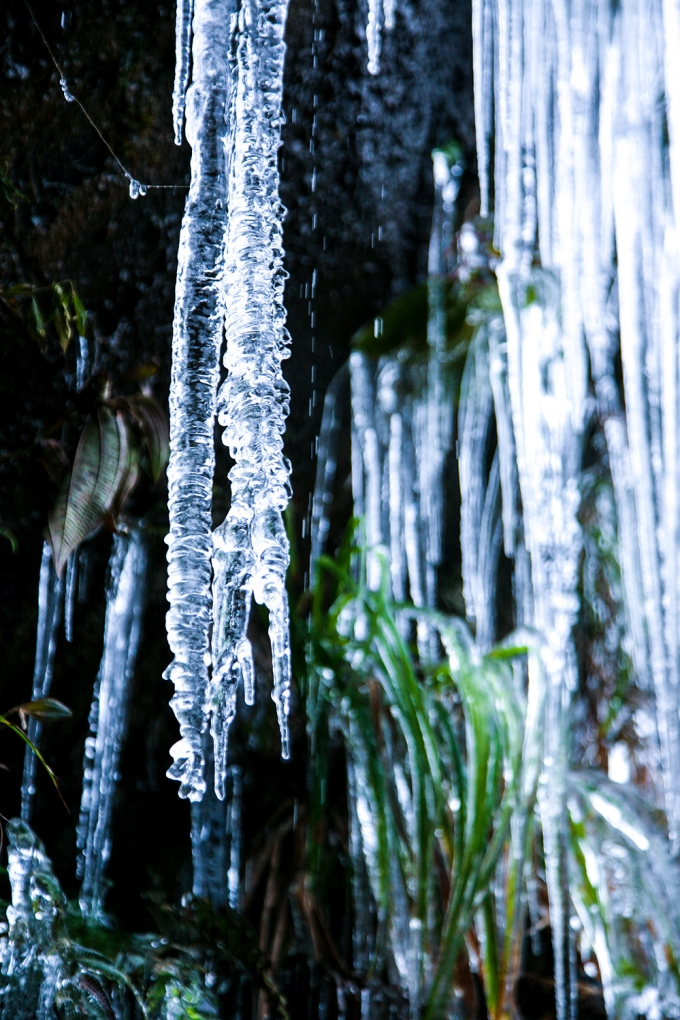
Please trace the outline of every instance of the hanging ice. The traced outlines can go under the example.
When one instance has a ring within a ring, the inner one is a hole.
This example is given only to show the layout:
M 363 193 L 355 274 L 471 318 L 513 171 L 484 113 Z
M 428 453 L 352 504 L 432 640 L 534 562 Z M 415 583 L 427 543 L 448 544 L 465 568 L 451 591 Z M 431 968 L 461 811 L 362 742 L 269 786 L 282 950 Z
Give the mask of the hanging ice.
M 444 503 L 444 464 L 451 447 L 453 428 L 453 406 L 450 369 L 447 363 L 446 302 L 456 258 L 453 236 L 453 219 L 462 165 L 456 153 L 434 152 L 435 204 L 429 254 L 427 357 L 402 349 L 375 359 L 356 349 L 350 356 L 352 415 L 352 479 L 355 515 L 362 517 L 367 549 L 367 582 L 375 590 L 382 584 L 382 562 L 385 555 L 389 563 L 391 592 L 396 601 L 410 600 L 418 607 L 435 608 L 437 568 L 441 562 Z M 418 625 L 419 648 L 425 661 L 436 654 L 436 636 L 422 620 Z M 321 487 L 316 503 L 323 498 Z
M 246 702 L 253 703 L 254 671 L 247 631 L 252 596 L 269 609 L 274 688 L 284 758 L 289 755 L 288 722 L 291 672 L 288 607 L 285 580 L 289 559 L 289 547 L 282 516 L 290 495 L 290 464 L 282 454 L 283 434 L 289 403 L 289 388 L 281 373 L 281 361 L 288 356 L 289 337 L 285 325 L 282 231 L 283 209 L 280 202 L 277 159 L 283 115 L 281 109 L 285 52 L 284 34 L 287 0 L 245 0 L 239 14 L 234 142 L 229 185 L 229 224 L 225 281 L 227 378 L 219 394 L 219 422 L 226 427 L 223 438 L 236 464 L 229 473 L 231 484 L 231 508 L 224 522 L 214 533 L 214 582 L 213 675 L 209 698 L 215 754 L 215 790 L 221 798 L 224 794 L 228 729 L 234 715 L 238 681 L 243 678 Z
M 317 459 L 317 473 L 312 508 L 312 522 L 310 564 L 310 578 L 314 581 L 317 562 L 324 550 L 330 527 L 330 513 L 337 467 L 337 450 L 342 418 L 340 405 L 340 394 L 348 385 L 348 367 L 346 362 L 338 371 L 331 382 L 326 392 L 320 429 Z
M 40 572 L 38 620 L 32 694 L 32 700 L 48 697 L 51 687 L 58 632 L 61 623 L 64 601 L 64 580 L 57 577 L 53 564 L 50 544 L 45 542 L 43 546 Z M 22 785 L 21 817 L 29 823 L 32 817 L 37 765 L 37 758 L 30 748 L 26 746 Z M 29 717 L 27 735 L 34 745 L 39 746 L 42 731 L 42 722 Z
M 531 550 L 538 626 L 545 625 L 541 589 L 549 578 L 537 564 L 536 543 L 542 541 L 531 476 L 536 462 L 531 407 L 522 401 L 521 387 L 529 371 L 544 372 L 545 338 L 532 349 L 527 332 L 533 293 L 531 261 L 538 253 L 544 271 L 554 273 L 560 313 L 566 396 L 574 437 L 560 455 L 565 479 L 578 470 L 578 443 L 587 382 L 586 344 L 599 412 L 604 425 L 617 504 L 624 585 L 637 672 L 642 686 L 654 685 L 669 834 L 674 851 L 680 844 L 680 754 L 678 698 L 680 610 L 678 508 L 678 296 L 680 292 L 677 215 L 680 208 L 680 82 L 676 59 L 680 36 L 680 15 L 676 0 L 626 0 L 613 6 L 603 1 L 572 6 L 541 0 L 532 4 L 474 0 L 476 112 L 482 192 L 488 191 L 491 136 L 495 135 L 494 171 L 496 240 L 505 261 L 500 274 L 508 329 L 510 389 L 527 538 Z M 571 993 L 565 965 L 560 983 L 559 1015 L 566 1017 Z M 619 350 L 623 369 L 622 387 L 615 367 Z
M 77 838 L 81 854 L 78 871 L 81 878 L 80 905 L 84 914 L 93 917 L 102 916 L 105 896 L 105 869 L 110 855 L 112 811 L 118 776 L 121 747 L 126 725 L 129 691 L 137 655 L 146 583 L 147 553 L 141 531 L 136 527 L 129 536 L 115 535 L 109 570 L 103 653 L 90 714 L 90 736 L 86 739 L 83 789 Z
M 367 69 L 372 76 L 380 73 L 380 58 L 382 46 L 382 30 L 391 31 L 395 28 L 396 0 L 374 0 L 368 0 L 368 7 L 366 27 L 367 53 L 368 58 Z
M 173 120 L 175 144 L 181 145 L 182 141 L 187 88 L 190 74 L 193 0 L 177 0 L 176 21 L 176 49 L 175 78 L 173 92 Z
M 180 795 L 198 801 L 205 791 L 203 741 L 207 720 L 205 712 L 210 660 L 212 520 L 211 514 L 214 461 L 214 414 L 224 310 L 223 288 L 227 203 L 229 108 L 231 94 L 230 21 L 234 7 L 230 0 L 197 0 L 194 13 L 193 82 L 187 94 L 186 132 L 192 148 L 191 181 L 180 237 L 174 324 L 170 409 L 170 455 L 168 471 L 170 531 L 168 538 L 168 640 L 174 659 L 165 673 L 176 688 L 171 704 L 180 724 L 181 739 L 171 750 L 174 762 L 167 775 L 181 782 Z

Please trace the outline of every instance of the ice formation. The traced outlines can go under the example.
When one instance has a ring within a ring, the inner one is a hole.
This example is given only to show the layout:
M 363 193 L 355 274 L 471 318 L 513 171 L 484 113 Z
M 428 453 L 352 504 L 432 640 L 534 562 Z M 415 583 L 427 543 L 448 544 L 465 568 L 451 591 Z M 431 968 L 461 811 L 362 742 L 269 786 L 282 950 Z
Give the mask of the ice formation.
M 312 508 L 311 546 L 309 575 L 314 581 L 318 560 L 324 550 L 330 527 L 330 512 L 333 499 L 333 489 L 336 477 L 338 442 L 342 422 L 341 405 L 341 397 L 348 384 L 348 367 L 346 362 L 338 371 L 331 382 L 326 392 L 320 429 L 317 457 L 317 473 Z
M 210 629 L 212 622 L 212 487 L 214 467 L 214 416 L 224 312 L 223 282 L 227 210 L 228 139 L 232 76 L 230 65 L 230 22 L 234 7 L 230 0 L 196 0 L 193 25 L 193 81 L 186 97 L 186 134 L 192 148 L 191 181 L 180 237 L 174 323 L 170 410 L 170 456 L 168 470 L 170 528 L 168 539 L 168 640 L 174 659 L 165 673 L 176 688 L 171 704 L 180 724 L 181 740 L 170 750 L 175 761 L 167 774 L 180 782 L 180 796 L 199 801 L 205 789 L 203 739 L 207 723 L 205 710 L 210 661 Z
M 166 672 L 177 688 L 172 703 L 180 724 L 181 740 L 171 749 L 175 762 L 168 774 L 181 782 L 180 795 L 199 801 L 206 787 L 204 738 L 208 717 L 214 742 L 214 788 L 220 800 L 224 795 L 228 728 L 234 714 L 238 680 L 243 679 L 247 703 L 254 698 L 254 671 L 247 629 L 252 596 L 269 608 L 275 694 L 284 756 L 288 755 L 287 723 L 290 680 L 289 625 L 285 578 L 290 553 L 281 514 L 288 502 L 290 466 L 282 454 L 282 438 L 288 407 L 288 388 L 281 375 L 281 360 L 288 355 L 283 290 L 282 208 L 279 198 L 277 155 L 280 144 L 286 2 L 245 2 L 238 12 L 228 0 L 197 0 L 193 13 L 193 82 L 186 95 L 186 135 L 192 147 L 192 181 L 180 238 L 171 389 L 171 451 L 168 471 L 170 516 L 168 636 L 175 659 Z M 219 393 L 219 418 L 235 465 L 230 474 L 232 489 L 231 509 L 224 523 L 211 534 L 211 500 L 214 465 L 213 430 L 223 324 L 226 334 L 227 378 Z M 188 74 L 190 4 L 178 4 L 176 85 L 174 99 L 176 140 L 181 140 L 182 102 Z
M 447 275 L 453 268 L 453 215 L 462 164 L 443 152 L 435 152 L 435 206 L 429 256 L 427 354 L 407 357 L 401 349 L 375 359 L 356 349 L 350 356 L 352 415 L 352 479 L 355 514 L 362 518 L 368 552 L 367 582 L 375 590 L 381 585 L 383 557 L 388 560 L 391 592 L 397 603 L 409 599 L 417 607 L 436 607 L 436 573 L 442 556 L 442 518 L 444 511 L 444 460 L 451 447 L 453 428 L 453 406 L 450 372 L 447 368 L 446 303 Z M 426 624 L 419 623 L 419 646 L 426 659 L 435 653 L 434 638 Z M 315 503 L 322 527 L 321 507 L 326 497 L 324 483 L 320 476 Z
M 214 620 L 212 651 L 213 672 L 209 697 L 215 761 L 215 788 L 219 798 L 224 795 L 228 730 L 235 711 L 237 686 L 242 678 L 247 704 L 254 699 L 254 668 L 247 630 L 252 597 L 268 608 L 274 679 L 273 698 L 277 706 L 283 757 L 289 756 L 288 723 L 291 670 L 288 605 L 285 581 L 290 551 L 282 516 L 290 495 L 290 464 L 282 454 L 283 434 L 289 403 L 289 388 L 281 373 L 281 361 L 288 356 L 289 335 L 285 327 L 282 221 L 277 156 L 281 139 L 286 0 L 245 0 L 239 13 L 233 148 L 229 182 L 229 217 L 225 280 L 226 379 L 218 396 L 219 420 L 225 428 L 223 439 L 236 463 L 230 472 L 231 507 L 225 521 L 214 533 L 213 580 Z
M 175 79 L 173 93 L 173 122 L 175 143 L 181 146 L 183 134 L 186 94 L 190 76 L 193 0 L 177 0 L 176 23 L 176 50 Z
M 16 819 L 7 822 L 8 852 L 8 871 L 13 899 L 7 910 L 7 928 L 5 937 L 0 940 L 0 1017 L 4 1020 L 55 1020 L 55 1000 L 64 976 L 64 964 L 59 945 L 61 913 L 65 906 L 65 900 L 42 845 L 23 821 Z
M 382 46 L 382 30 L 391 31 L 395 28 L 396 0 L 368 0 L 368 6 L 366 26 L 367 56 L 367 70 L 372 75 L 380 74 L 380 58 Z
M 50 544 L 45 541 L 43 545 L 40 571 L 36 651 L 33 680 L 32 700 L 48 697 L 51 688 L 58 633 L 62 618 L 64 605 L 64 580 L 58 577 L 54 568 Z M 30 823 L 33 809 L 36 775 L 38 764 L 36 756 L 30 748 L 26 746 L 21 795 L 21 817 Z M 34 745 L 39 746 L 43 725 L 38 719 L 29 718 L 27 735 Z
M 96 918 L 103 914 L 105 891 L 105 871 L 111 848 L 111 827 L 114 796 L 119 775 L 120 752 L 127 721 L 129 693 L 138 649 L 146 583 L 147 553 L 141 529 L 135 527 L 129 535 L 115 535 L 109 568 L 103 653 L 90 714 L 90 736 L 86 739 L 83 788 L 77 837 L 81 854 L 78 871 L 81 878 L 80 905 L 84 914 Z
M 569 962 L 569 928 L 564 861 L 564 775 L 568 752 L 564 719 L 576 678 L 570 629 L 576 613 L 575 585 L 579 538 L 575 518 L 583 431 L 589 414 L 588 367 L 594 384 L 597 411 L 604 422 L 619 519 L 625 592 L 639 683 L 655 690 L 670 841 L 676 851 L 680 840 L 680 747 L 678 725 L 679 624 L 678 557 L 678 297 L 680 282 L 676 214 L 680 201 L 680 83 L 675 56 L 680 39 L 680 10 L 674 1 L 568 4 L 543 0 L 533 3 L 474 0 L 473 11 L 477 135 L 483 210 L 488 209 L 491 141 L 494 137 L 495 232 L 502 258 L 498 274 L 506 326 L 508 383 L 527 546 L 530 550 L 536 625 L 545 633 L 552 691 L 542 808 L 554 929 L 559 1017 L 568 1017 L 575 992 Z M 622 389 L 615 364 L 620 349 Z

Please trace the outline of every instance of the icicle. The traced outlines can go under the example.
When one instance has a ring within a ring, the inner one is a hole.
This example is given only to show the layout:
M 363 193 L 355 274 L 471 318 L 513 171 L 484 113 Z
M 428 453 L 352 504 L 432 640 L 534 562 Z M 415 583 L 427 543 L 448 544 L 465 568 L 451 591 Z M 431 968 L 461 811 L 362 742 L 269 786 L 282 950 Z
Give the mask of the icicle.
M 354 922 L 352 926 L 353 966 L 360 973 L 365 973 L 369 962 L 371 950 L 371 908 L 369 900 L 370 892 L 369 877 L 367 873 L 367 862 L 364 853 L 361 825 L 358 812 L 358 784 L 356 771 L 352 757 L 348 754 L 347 763 L 349 821 L 349 851 L 352 867 L 351 873 L 353 896 Z
M 205 789 L 202 735 L 206 726 L 206 696 L 210 658 L 212 521 L 211 514 L 214 461 L 213 431 L 224 311 L 223 295 L 224 255 L 227 213 L 227 145 L 231 72 L 229 61 L 232 0 L 196 0 L 194 16 L 193 83 L 187 95 L 187 137 L 192 147 L 191 182 L 180 238 L 173 338 L 173 355 L 170 400 L 170 457 L 168 471 L 170 530 L 168 537 L 168 642 L 175 658 L 164 674 L 176 687 L 171 704 L 180 724 L 181 740 L 170 749 L 174 762 L 167 775 L 181 782 L 180 795 L 198 801 Z
M 147 552 L 141 530 L 136 527 L 129 536 L 115 535 L 109 567 L 103 653 L 90 712 L 90 732 L 85 745 L 84 777 L 77 840 L 81 855 L 78 869 L 82 884 L 79 898 L 81 909 L 85 915 L 96 918 L 102 916 L 106 891 L 105 870 L 110 855 L 112 815 L 122 743 L 125 733 L 129 695 L 138 649 L 146 584 Z
M 462 157 L 436 149 L 433 153 L 433 172 L 435 188 L 433 216 L 428 263 L 428 356 L 426 392 L 416 398 L 415 416 L 424 415 L 425 425 L 419 430 L 418 459 L 421 525 L 425 571 L 425 604 L 430 608 L 436 607 L 436 577 L 442 554 L 444 498 L 444 472 L 445 460 L 451 446 L 453 427 L 453 397 L 446 384 L 447 375 L 444 364 L 446 356 L 447 336 L 446 300 L 448 288 L 447 274 L 454 268 L 453 241 L 455 205 L 463 171 Z M 435 634 L 431 633 L 428 639 L 429 649 L 425 652 L 426 658 L 437 657 L 438 645 Z M 425 404 L 421 412 L 419 405 L 422 400 Z
M 377 75 L 380 71 L 381 33 L 381 9 L 380 0 L 368 0 L 368 14 L 366 28 L 366 35 L 368 56 L 367 69 L 370 75 Z
M 243 783 L 240 766 L 232 766 L 229 771 L 231 778 L 231 798 L 228 806 L 227 819 L 227 834 L 229 838 L 229 867 L 227 876 L 228 894 L 228 902 L 231 909 L 238 910 L 240 903 L 240 876 L 242 833 L 242 824 L 241 820 Z
M 486 329 L 478 328 L 467 357 L 461 387 L 458 433 L 458 456 L 461 496 L 461 521 L 460 530 L 465 603 L 468 618 L 473 619 L 485 611 L 485 600 L 489 595 L 484 590 L 479 569 L 479 559 L 482 547 L 480 532 L 488 481 L 486 460 L 489 428 L 494 405 L 489 375 L 489 361 Z
M 40 574 L 38 620 L 32 694 L 32 700 L 48 697 L 51 686 L 58 633 L 63 610 L 64 580 L 57 577 L 53 564 L 50 545 L 46 541 L 43 545 Z M 26 822 L 31 820 L 35 790 L 37 760 L 30 748 L 26 746 L 21 795 L 21 816 Z M 37 720 L 30 718 L 28 724 L 28 737 L 35 746 L 39 746 L 43 725 Z
M 74 550 L 68 558 L 66 572 L 66 583 L 64 616 L 65 636 L 67 642 L 72 643 L 73 639 L 73 622 L 74 608 L 77 588 L 78 568 L 78 550 Z
M 348 367 L 346 362 L 335 375 L 329 386 L 325 397 L 319 437 L 317 460 L 317 473 L 312 508 L 312 532 L 309 576 L 314 579 L 316 566 L 319 556 L 323 553 L 330 526 L 330 515 L 337 464 L 337 444 L 342 418 L 338 405 L 340 392 L 348 385 Z
M 8 841 L 8 871 L 13 899 L 7 910 L 8 931 L 2 945 L 0 987 L 0 1017 L 4 1020 L 55 1020 L 55 1001 L 63 974 L 64 964 L 59 952 L 61 916 L 66 903 L 42 844 L 23 821 L 14 818 L 7 823 L 6 830 Z
M 182 142 L 187 87 L 190 73 L 193 0 L 177 0 L 176 21 L 176 37 L 175 78 L 173 92 L 173 120 L 175 144 L 179 146 Z
M 277 155 L 281 142 L 283 80 L 287 0 L 246 0 L 240 10 L 237 57 L 238 73 L 233 150 L 229 188 L 229 224 L 225 278 L 227 347 L 224 362 L 229 374 L 219 394 L 219 421 L 225 428 L 223 439 L 236 463 L 229 474 L 231 485 L 231 508 L 223 524 L 214 532 L 214 584 L 213 675 L 210 691 L 211 729 L 215 746 L 215 789 L 218 797 L 224 797 L 228 731 L 235 711 L 236 689 L 241 676 L 250 702 L 254 693 L 252 654 L 247 634 L 251 595 L 269 610 L 275 700 L 284 759 L 289 757 L 288 722 L 291 672 L 288 605 L 285 580 L 289 559 L 289 547 L 282 516 L 290 495 L 290 464 L 282 452 L 282 437 L 289 408 L 289 388 L 282 375 L 281 361 L 289 355 L 283 296 L 286 275 L 283 266 L 282 225 L 284 211 L 280 203 Z
M 77 390 L 82 389 L 86 383 L 89 375 L 90 367 L 90 363 L 89 344 L 87 338 L 83 336 L 78 336 L 78 348 L 76 354 L 76 386 Z

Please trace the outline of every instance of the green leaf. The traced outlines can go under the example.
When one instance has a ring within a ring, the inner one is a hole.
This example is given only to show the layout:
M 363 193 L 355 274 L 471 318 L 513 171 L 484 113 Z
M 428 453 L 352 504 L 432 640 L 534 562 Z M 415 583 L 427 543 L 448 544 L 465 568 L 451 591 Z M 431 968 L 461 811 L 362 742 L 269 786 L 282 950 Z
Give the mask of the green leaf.
M 169 449 L 169 434 L 167 418 L 163 409 L 157 400 L 150 396 L 141 394 L 128 399 L 127 403 L 131 414 L 141 430 L 144 448 L 148 456 L 150 473 L 153 481 L 157 482 L 161 476 L 167 464 Z
M 4 725 L 11 730 L 24 741 L 24 742 L 35 754 L 49 775 L 56 789 L 59 793 L 57 777 L 53 771 L 46 762 L 38 749 L 23 731 L 4 716 L 0 714 L 0 724 Z
M 72 336 L 72 328 L 68 317 L 61 302 L 56 305 L 53 315 L 53 320 L 59 339 L 63 353 L 67 350 Z M 54 285 L 55 290 L 59 285 Z
M 0 536 L 6 539 L 11 545 L 13 553 L 17 553 L 19 546 L 18 541 L 14 533 L 11 529 L 4 527 L 0 527 Z
M 70 475 L 65 479 L 55 502 L 49 513 L 47 534 L 53 551 L 55 568 L 60 576 L 68 556 L 83 540 L 100 526 L 105 516 L 114 510 L 121 488 L 128 476 L 130 455 L 126 424 L 122 412 L 115 413 L 105 407 L 100 407 L 96 414 L 89 418 L 81 435 Z
M 21 716 L 27 716 L 43 722 L 58 720 L 71 717 L 72 713 L 68 707 L 56 699 L 48 698 L 41 698 L 23 704 L 11 711 L 18 711 Z
M 40 338 L 44 338 L 46 335 L 46 329 L 43 317 L 36 299 L 33 295 L 31 302 L 31 306 L 35 325 L 35 329 Z
M 72 284 L 71 299 L 75 316 L 76 329 L 81 336 L 85 334 L 87 316 L 87 312 L 75 289 Z

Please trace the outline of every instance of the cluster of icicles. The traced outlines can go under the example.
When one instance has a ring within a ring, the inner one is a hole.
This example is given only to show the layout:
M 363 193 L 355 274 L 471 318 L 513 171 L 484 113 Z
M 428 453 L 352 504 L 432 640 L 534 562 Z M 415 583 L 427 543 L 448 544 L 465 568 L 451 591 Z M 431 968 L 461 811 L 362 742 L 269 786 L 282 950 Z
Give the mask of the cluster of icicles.
M 466 366 L 458 430 L 462 500 L 461 531 L 466 605 L 482 648 L 493 643 L 496 566 L 502 548 L 512 564 L 517 619 L 543 634 L 549 690 L 543 778 L 539 795 L 554 946 L 558 1017 L 565 1020 L 576 1010 L 567 838 L 568 717 L 578 678 L 572 631 L 579 608 L 577 587 L 582 538 L 577 518 L 583 445 L 593 414 L 603 420 L 617 508 L 625 599 L 638 684 L 655 695 L 659 763 L 654 779 L 665 800 L 671 849 L 680 846 L 680 456 L 679 322 L 680 254 L 680 3 L 676 0 L 569 3 L 563 0 L 473 0 L 475 105 L 483 215 L 488 213 L 492 140 L 497 277 L 503 312 L 481 321 Z M 206 789 L 207 730 L 213 731 L 216 794 L 224 796 L 227 735 L 240 682 L 252 702 L 255 676 L 247 628 L 252 596 L 268 607 L 283 751 L 286 755 L 290 664 L 285 576 L 289 550 L 281 516 L 289 496 L 289 467 L 281 452 L 288 398 L 280 363 L 287 355 L 277 154 L 280 138 L 286 0 L 201 0 L 179 0 L 174 128 L 180 141 L 186 101 L 186 133 L 192 148 L 192 181 L 180 241 L 172 374 L 168 633 L 174 660 L 168 670 L 181 735 L 171 771 L 183 795 L 200 802 Z M 420 370 L 422 387 L 402 385 L 400 362 L 389 358 L 377 365 L 356 352 L 351 359 L 354 499 L 370 548 L 387 548 L 393 594 L 423 607 L 436 604 L 435 576 L 442 554 L 443 470 L 454 427 L 440 355 L 446 336 L 440 277 L 449 272 L 445 246 L 456 188 L 448 163 L 434 164 L 438 198 L 431 250 L 427 367 Z M 84 850 L 83 901 L 96 911 L 101 906 L 102 880 L 110 820 L 110 781 L 115 777 L 120 736 L 106 719 L 124 718 L 125 684 L 133 666 L 145 556 L 140 537 L 116 539 L 107 607 L 107 635 L 88 744 L 80 837 Z M 64 593 L 45 559 L 41 587 L 41 634 L 36 665 L 36 693 L 47 692 Z M 233 459 L 231 508 L 224 524 L 212 532 L 213 432 L 217 414 Z M 378 72 L 381 23 L 393 25 L 394 5 L 370 0 L 368 26 L 369 72 Z M 331 456 L 315 504 L 315 555 L 329 526 L 325 496 L 334 470 Z M 600 968 L 609 1015 L 620 1009 L 602 957 Z M 425 630 L 418 634 L 421 657 L 432 656 L 434 637 Z M 217 393 L 223 332 L 227 380 Z M 368 559 L 369 583 L 379 584 L 380 561 Z M 335 429 L 332 392 L 327 403 L 326 436 Z M 489 429 L 497 436 L 497 452 L 488 468 Z M 24 801 L 31 803 L 33 777 L 27 765 Z M 194 17 L 192 85 L 187 88 Z
M 506 553 L 516 559 L 523 546 L 530 555 L 530 591 L 523 566 L 518 571 L 529 621 L 545 636 L 549 695 L 544 776 L 540 797 L 553 935 L 558 1016 L 566 1019 L 576 1008 L 567 863 L 566 774 L 569 756 L 568 715 L 577 679 L 572 629 L 578 609 L 577 579 L 582 540 L 577 518 L 581 462 L 586 429 L 595 414 L 603 421 L 617 508 L 625 601 L 639 687 L 655 695 L 660 766 L 654 779 L 665 804 L 671 849 L 677 853 L 680 837 L 680 750 L 679 731 L 680 611 L 679 450 L 680 400 L 678 359 L 680 184 L 680 6 L 675 0 L 569 3 L 562 0 L 473 0 L 475 107 L 483 213 L 488 209 L 492 139 L 496 248 L 502 253 L 497 272 L 505 335 L 491 332 L 479 358 L 488 360 L 495 408 Z M 464 569 L 475 613 L 486 597 L 476 561 L 484 503 L 478 499 L 473 529 L 464 532 Z M 621 1009 L 602 963 L 605 1001 L 611 1016 Z M 470 422 L 471 436 L 483 426 Z
M 637 685 L 655 698 L 656 722 L 646 736 L 645 763 L 668 820 L 669 849 L 676 854 L 680 843 L 680 509 L 679 390 L 680 210 L 680 4 L 674 1 L 570 4 L 560 0 L 473 0 L 475 106 L 483 216 L 490 212 L 490 167 L 493 157 L 495 248 L 501 253 L 496 269 L 502 312 L 480 316 L 462 384 L 458 439 L 461 492 L 461 537 L 466 608 L 483 651 L 494 642 L 500 550 L 512 561 L 516 623 L 532 625 L 542 635 L 549 692 L 539 800 L 553 936 L 558 1017 L 576 1015 L 575 940 L 580 925 L 569 897 L 567 790 L 571 709 L 579 678 L 572 631 L 579 611 L 578 583 L 583 537 L 578 521 L 584 445 L 594 416 L 603 423 L 616 504 L 624 598 Z M 442 456 L 451 437 L 450 409 L 437 367 L 437 273 L 436 220 L 430 262 L 430 360 L 417 385 L 397 356 L 373 360 L 355 351 L 350 360 L 353 430 L 352 470 L 355 510 L 363 517 L 366 546 L 388 557 L 392 595 L 421 605 L 434 605 L 434 576 L 441 554 Z M 615 982 L 606 946 L 600 941 L 598 954 L 607 1013 L 615 1017 L 638 1006 Z M 313 542 L 319 552 L 328 529 L 327 506 L 334 456 L 319 471 Z M 334 390 L 327 401 L 320 451 L 330 444 L 337 419 Z M 678 1007 L 674 992 L 657 989 L 647 1005 L 653 1011 Z M 368 584 L 379 585 L 380 561 L 368 553 Z M 429 634 L 418 633 L 421 658 L 429 653 Z M 372 5 L 368 33 L 378 24 Z
M 285 0 L 244 0 L 239 9 L 229 0 L 196 0 L 195 6 L 179 1 L 177 24 L 177 69 L 174 103 L 176 141 L 181 141 L 183 116 L 192 150 L 191 183 L 179 243 L 170 402 L 168 638 L 174 658 L 166 673 L 176 689 L 171 703 L 180 725 L 181 739 L 171 750 L 174 762 L 168 774 L 180 782 L 180 795 L 200 802 L 208 785 L 222 800 L 227 772 L 227 738 L 241 681 L 247 703 L 253 702 L 255 681 L 251 646 L 247 634 L 252 596 L 269 610 L 275 692 L 284 758 L 288 756 L 290 665 L 288 608 L 285 582 L 290 550 L 281 515 L 290 497 L 290 466 L 281 451 L 290 394 L 280 369 L 290 341 L 285 326 L 282 221 L 277 160 L 282 120 Z M 230 472 L 231 506 L 225 522 L 212 532 L 213 436 L 215 414 L 225 428 L 223 439 L 236 463 Z M 218 394 L 219 362 L 224 333 L 226 379 Z M 193 14 L 193 67 L 191 87 L 188 83 Z M 206 775 L 206 759 L 214 759 L 214 778 Z M 205 743 L 209 725 L 213 741 L 212 754 Z

